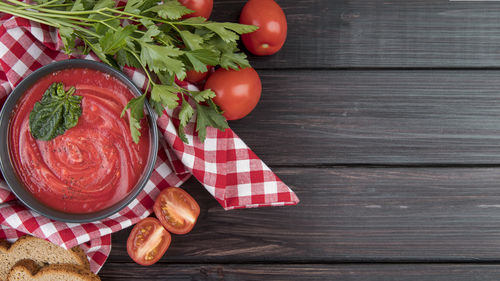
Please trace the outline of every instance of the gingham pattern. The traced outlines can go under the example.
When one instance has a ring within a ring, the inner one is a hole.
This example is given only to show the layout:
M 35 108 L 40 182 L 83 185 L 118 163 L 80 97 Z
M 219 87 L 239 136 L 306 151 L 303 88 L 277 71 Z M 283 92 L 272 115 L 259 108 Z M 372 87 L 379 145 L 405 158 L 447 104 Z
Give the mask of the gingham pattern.
M 164 137 L 160 139 L 160 149 L 154 171 L 143 192 L 128 206 L 114 216 L 98 222 L 82 224 L 63 223 L 50 220 L 25 208 L 12 195 L 3 181 L 0 182 L 0 218 L 0 238 L 14 239 L 27 233 L 46 239 L 67 248 L 80 244 L 89 257 L 92 271 L 96 272 L 100 269 L 109 254 L 111 242 L 110 234 L 134 224 L 150 214 L 154 199 L 163 188 L 170 186 L 179 186 L 193 174 L 220 203 L 226 209 L 291 205 L 298 203 L 298 198 L 241 140 L 232 130 L 228 129 L 222 132 L 212 128 L 208 129 L 206 143 L 200 143 L 194 130 L 195 119 L 191 121 L 187 127 L 187 137 L 190 144 L 184 144 L 177 135 L 175 128 L 179 123 L 177 110 L 168 110 L 158 121 L 158 126 Z M 23 19 L 3 15 L 0 24 L 0 106 L 4 101 L 8 94 L 19 82 L 31 72 L 48 63 L 70 58 L 60 51 L 61 41 L 55 29 Z M 139 86 L 144 89 L 146 81 L 144 74 L 129 67 L 122 70 Z M 95 54 L 76 57 L 96 60 Z M 180 86 L 189 87 L 193 86 L 179 82 Z
M 164 115 L 157 122 L 160 129 L 167 142 L 171 145 L 177 159 L 181 161 L 183 165 L 174 165 L 176 172 L 184 172 L 186 169 L 195 176 L 226 210 L 241 208 L 248 208 L 268 206 L 276 206 L 295 205 L 299 201 L 297 197 L 268 167 L 264 162 L 260 160 L 232 130 L 228 129 L 223 132 L 214 128 L 207 128 L 207 134 L 204 144 L 200 142 L 195 131 L 196 126 L 194 117 L 185 128 L 189 144 L 182 142 L 178 136 L 176 128 L 179 124 L 178 115 L 179 109 L 173 110 L 168 109 Z M 183 86 L 188 87 L 188 85 L 177 82 Z

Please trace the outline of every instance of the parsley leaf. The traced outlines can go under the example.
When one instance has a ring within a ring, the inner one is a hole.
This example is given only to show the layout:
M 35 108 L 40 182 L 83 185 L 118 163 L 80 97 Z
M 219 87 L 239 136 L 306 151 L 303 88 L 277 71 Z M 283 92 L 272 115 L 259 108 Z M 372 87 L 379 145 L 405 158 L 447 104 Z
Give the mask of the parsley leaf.
M 183 62 L 179 60 L 174 58 L 179 56 L 183 54 L 184 52 L 177 48 L 172 46 L 162 46 L 141 42 L 141 47 L 142 47 L 140 55 L 141 60 L 151 69 L 155 72 L 166 71 L 173 75 L 175 74 L 179 79 L 183 79 L 186 75 L 184 66 Z
M 145 13 L 144 11 L 152 7 L 157 5 L 158 1 L 159 0 L 128 0 L 126 5 L 125 6 L 124 11 L 129 13 L 136 14 L 141 14 Z
M 103 8 L 113 8 L 116 4 L 117 3 L 113 0 L 99 0 L 95 5 L 93 8 L 95 10 Z
M 181 109 L 179 113 L 179 116 L 180 122 L 182 126 L 186 126 L 193 115 L 194 113 L 194 111 L 190 104 L 183 98 L 182 101 Z
M 139 39 L 143 42 L 147 42 L 149 43 L 154 41 L 153 38 L 161 34 L 161 32 L 158 27 L 154 24 L 154 22 L 148 19 L 141 19 L 140 21 L 147 29 L 146 33 Z
M 119 65 L 126 65 L 140 69 L 142 66 L 140 60 L 139 62 L 135 56 L 134 56 L 129 52 L 123 49 L 120 49 L 116 54 L 116 60 Z
M 164 1 L 164 3 L 153 7 L 147 10 L 148 11 L 152 11 L 158 14 L 159 17 L 165 19 L 178 19 L 187 14 L 195 12 L 180 4 L 178 1 Z
M 125 6 L 124 11 L 130 13 L 140 13 L 140 6 L 141 6 L 143 1 L 141 0 L 128 0 Z
M 179 32 L 185 44 L 189 49 L 193 50 L 197 50 L 202 48 L 201 44 L 205 41 L 204 40 L 201 36 L 190 32 L 186 30 L 183 30 Z
M 214 44 L 216 48 L 218 48 L 221 53 L 220 62 L 221 67 L 226 68 L 226 69 L 231 68 L 237 70 L 240 68 L 250 67 L 250 63 L 249 65 L 246 54 L 239 50 L 236 43 L 224 43 L 220 40 L 215 40 L 219 42 Z
M 105 8 L 113 8 L 116 4 L 117 3 L 113 0 L 99 0 L 94 6 L 92 9 L 93 10 L 97 10 Z M 106 15 L 99 13 L 93 13 L 89 15 L 88 18 L 98 20 L 104 20 L 108 17 Z
M 178 105 L 178 100 L 179 98 L 177 94 L 179 91 L 176 87 L 168 85 L 166 85 L 154 84 L 152 90 L 151 95 L 151 99 L 160 103 L 164 106 L 165 106 L 172 109 L 176 108 Z
M 152 99 L 148 101 L 150 102 L 149 103 L 155 112 L 156 112 L 158 116 L 159 118 L 162 114 L 163 116 L 163 110 L 165 109 L 162 103 L 158 101 Z
M 227 69 L 230 68 L 237 70 L 240 68 L 245 68 L 250 67 L 250 64 L 248 63 L 246 54 L 245 54 L 241 52 L 237 53 L 233 52 L 223 52 L 221 57 L 220 60 L 220 66 Z
M 259 27 L 251 25 L 246 25 L 235 23 L 225 22 L 227 23 L 216 23 L 217 25 L 221 25 L 225 27 L 227 29 L 229 29 L 239 34 L 243 34 L 250 33 L 256 31 Z
M 128 25 L 124 27 L 119 27 L 115 30 L 109 29 L 104 36 L 100 38 L 99 42 L 103 53 L 113 55 L 117 52 L 125 47 L 127 43 L 127 40 L 130 40 L 130 35 L 135 31 L 137 27 L 133 25 Z
M 140 124 L 140 120 L 144 117 L 144 110 L 145 94 L 134 98 L 129 101 L 126 106 L 123 110 L 120 117 L 123 117 L 128 109 L 130 109 L 129 124 L 130 129 L 132 138 L 135 143 L 138 143 L 141 135 L 140 128 L 141 128 Z
M 231 42 L 235 42 L 239 38 L 238 34 L 248 33 L 257 30 L 258 27 L 254 26 L 237 24 L 235 23 L 226 23 L 212 22 L 208 22 L 204 27 L 216 33 L 223 40 L 228 43 Z
M 202 102 L 206 101 L 215 97 L 215 93 L 210 89 L 206 89 L 206 90 L 195 92 L 191 92 L 191 95 L 195 101 L 199 103 Z
M 59 34 L 63 43 L 65 52 L 67 55 L 71 54 L 72 50 L 75 46 L 75 42 L 74 29 L 70 27 L 61 27 L 59 30 Z
M 192 65 L 195 71 L 202 72 L 206 72 L 207 70 L 207 65 L 211 65 L 213 66 L 218 64 L 219 60 L 219 52 L 215 50 L 202 49 L 198 49 L 200 50 L 188 51 L 184 54 L 188 59 Z
M 82 1 L 83 0 L 77 0 L 73 3 L 75 4 L 71 7 L 71 11 L 83 11 L 84 9 L 84 5 Z
M 75 87 L 71 87 L 68 91 L 65 91 L 63 83 L 52 83 L 45 92 L 39 102 L 35 103 L 34 107 L 29 116 L 29 121 L 30 131 L 33 137 L 40 140 L 48 141 L 58 136 L 63 134 L 69 129 L 77 125 L 78 120 L 82 113 L 81 104 L 82 96 L 73 95 L 75 91 Z
M 131 100 L 124 109 L 130 109 L 129 121 L 132 137 L 137 143 L 140 135 L 140 119 L 144 117 L 142 110 L 147 101 L 160 116 L 165 107 L 175 108 L 180 106 L 180 112 L 184 121 L 179 126 L 179 135 L 183 141 L 187 141 L 184 131 L 188 117 L 196 114 L 198 122 L 196 129 L 201 140 L 206 137 L 206 126 L 212 126 L 222 129 L 228 126 L 222 114 L 213 101 L 215 95 L 211 90 L 199 91 L 191 91 L 178 87 L 175 83 L 176 79 L 184 80 L 187 68 L 207 72 L 207 65 L 236 69 L 249 66 L 246 55 L 238 49 L 238 35 L 254 31 L 258 27 L 233 23 L 225 23 L 209 21 L 199 16 L 181 20 L 182 16 L 194 12 L 183 6 L 178 0 L 127 0 L 125 5 L 116 6 L 116 0 L 33 0 L 41 5 L 12 1 L 0 1 L 0 12 L 11 13 L 44 24 L 58 28 L 66 53 L 70 54 L 76 49 L 87 55 L 91 50 L 104 62 L 118 69 L 126 65 L 143 70 L 148 80 L 148 90 L 151 89 L 151 97 L 148 102 L 145 95 Z M 198 103 L 196 109 L 185 100 L 188 96 Z M 179 103 L 179 92 L 184 99 Z
M 229 127 L 226 120 L 223 115 L 221 115 L 216 105 L 212 102 L 209 106 L 202 105 L 198 103 L 196 104 L 197 114 L 197 120 L 196 131 L 198 132 L 198 136 L 201 142 L 205 141 L 206 135 L 206 128 L 210 126 L 218 129 L 222 131 Z
M 184 130 L 189 121 L 192 117 L 194 115 L 194 111 L 190 104 L 183 98 L 182 97 L 182 102 L 181 109 L 179 113 L 179 117 L 180 123 L 178 129 L 178 134 L 182 141 L 187 143 L 188 141 L 186 136 Z

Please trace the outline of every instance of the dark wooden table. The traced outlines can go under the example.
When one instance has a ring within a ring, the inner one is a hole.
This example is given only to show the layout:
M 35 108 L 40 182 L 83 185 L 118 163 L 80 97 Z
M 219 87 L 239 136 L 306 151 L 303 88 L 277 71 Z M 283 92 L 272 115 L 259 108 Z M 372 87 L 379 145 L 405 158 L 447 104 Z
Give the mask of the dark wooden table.
M 230 124 L 240 136 L 302 199 L 297 207 L 251 209 L 225 212 L 194 178 L 183 186 L 198 200 L 201 207 L 199 222 L 191 233 L 185 236 L 174 236 L 171 247 L 161 261 L 150 267 L 138 266 L 128 257 L 125 247 L 130 228 L 114 234 L 111 256 L 100 273 L 103 280 L 444 280 L 500 280 L 500 2 L 462 2 L 411 0 L 277 0 L 287 15 L 289 26 L 288 39 L 282 51 L 271 57 L 250 57 L 251 63 L 259 71 L 263 84 L 262 100 L 249 117 Z M 236 22 L 245 0 L 216 0 L 212 19 Z

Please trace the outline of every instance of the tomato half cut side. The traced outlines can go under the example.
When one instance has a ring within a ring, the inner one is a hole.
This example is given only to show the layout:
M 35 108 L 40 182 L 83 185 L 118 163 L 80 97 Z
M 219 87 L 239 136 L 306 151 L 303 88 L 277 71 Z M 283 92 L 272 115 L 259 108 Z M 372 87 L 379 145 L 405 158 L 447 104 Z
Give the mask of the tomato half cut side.
M 127 241 L 127 251 L 129 255 L 136 263 L 147 266 L 156 263 L 164 254 L 168 248 L 171 242 L 171 235 L 156 218 L 148 217 L 135 225 L 130 234 Z
M 185 191 L 183 189 L 175 187 L 168 187 L 160 193 L 154 204 L 154 211 L 156 216 L 167 230 L 176 234 L 185 234 L 191 231 L 196 222 L 200 212 L 200 208 L 196 201 Z

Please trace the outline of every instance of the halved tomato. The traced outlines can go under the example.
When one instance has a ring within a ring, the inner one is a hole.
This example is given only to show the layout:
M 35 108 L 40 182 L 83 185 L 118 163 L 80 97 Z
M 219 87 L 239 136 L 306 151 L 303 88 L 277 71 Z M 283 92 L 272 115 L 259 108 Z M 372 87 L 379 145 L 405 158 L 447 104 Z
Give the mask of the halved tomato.
M 127 251 L 130 257 L 137 263 L 143 265 L 151 265 L 157 262 L 164 254 L 168 248 L 171 242 L 171 235 L 156 218 L 148 217 L 135 225 L 130 234 L 127 241 Z
M 156 216 L 167 230 L 176 234 L 185 234 L 191 231 L 196 222 L 200 212 L 200 208 L 196 201 L 186 192 L 183 189 L 175 187 L 168 187 L 160 193 L 154 204 L 154 211 Z

